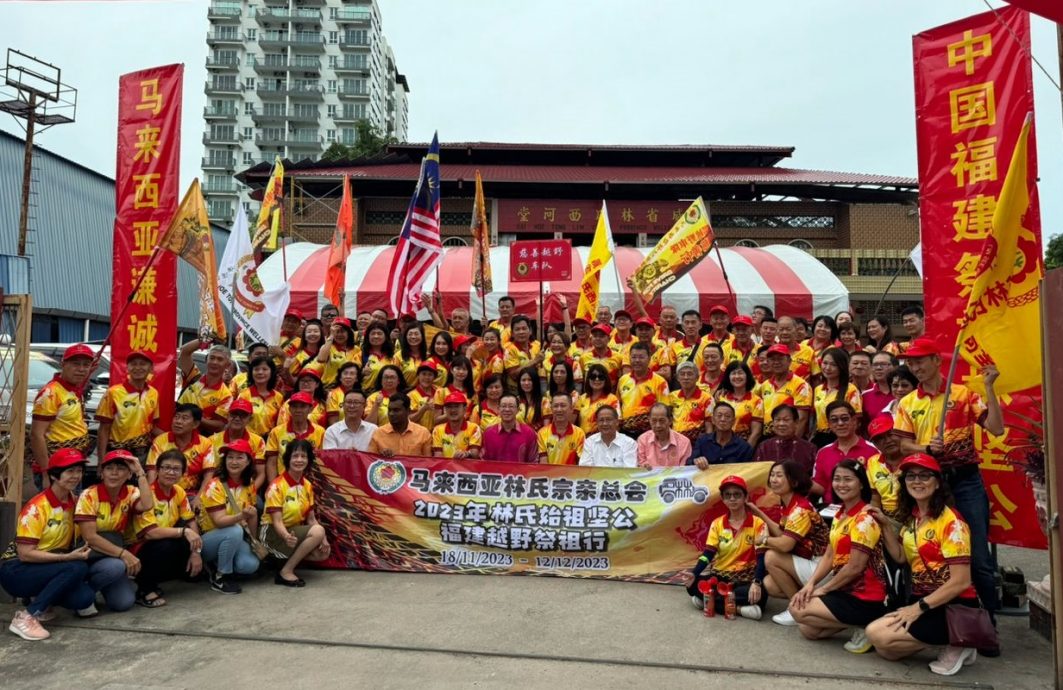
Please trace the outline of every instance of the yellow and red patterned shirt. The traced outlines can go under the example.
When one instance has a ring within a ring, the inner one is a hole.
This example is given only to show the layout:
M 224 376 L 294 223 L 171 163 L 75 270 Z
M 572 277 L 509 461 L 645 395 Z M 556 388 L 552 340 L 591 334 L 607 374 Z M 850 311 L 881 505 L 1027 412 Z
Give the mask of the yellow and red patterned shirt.
M 193 432 L 188 445 L 182 448 L 177 446 L 172 432 L 167 432 L 156 437 L 148 454 L 146 464 L 146 468 L 154 468 L 161 453 L 171 449 L 178 449 L 186 458 L 186 471 L 178 483 L 186 492 L 195 493 L 201 484 L 201 476 L 205 470 L 213 470 L 215 466 L 215 458 L 212 452 L 212 443 L 210 437 L 202 436 L 197 432 Z
M 309 421 L 320 426 L 327 426 L 327 405 L 316 399 L 309 413 L 308 417 Z M 289 403 L 287 400 L 280 408 L 275 426 L 285 426 L 291 419 L 291 415 Z
M 314 508 L 314 496 L 311 484 L 305 476 L 297 481 L 287 472 L 283 472 L 271 482 L 265 494 L 265 512 L 272 520 L 272 515 L 279 512 L 282 516 L 283 523 L 287 528 L 305 524 L 310 511 Z
M 986 406 L 978 395 L 961 384 L 953 384 L 948 399 L 948 413 L 945 418 L 944 452 L 938 458 L 942 468 L 970 464 L 979 462 L 974 447 L 974 426 L 983 422 L 987 413 Z M 946 397 L 943 392 L 930 396 L 921 385 L 899 401 L 894 419 L 894 430 L 903 437 L 910 439 L 921 445 L 927 445 L 938 432 L 945 404 Z
M 471 419 L 476 406 L 475 397 L 466 395 L 465 390 L 452 386 L 445 386 L 437 389 L 435 393 L 434 407 L 441 411 L 444 407 L 445 398 L 452 393 L 460 393 L 466 396 L 467 400 L 466 411 L 465 415 L 466 419 Z
M 657 374 L 650 373 L 645 378 L 639 379 L 632 373 L 621 376 L 618 384 L 617 393 L 620 402 L 622 419 L 629 419 L 642 414 L 647 414 L 652 406 L 658 402 L 669 404 L 670 400 L 669 388 L 667 382 Z
M 35 420 L 43 420 L 51 422 L 47 430 L 46 438 L 49 442 L 62 443 L 85 438 L 88 434 L 88 428 L 84 419 L 82 401 L 75 390 L 67 388 L 57 376 L 40 389 L 34 402 L 32 415 Z
M 673 429 L 682 434 L 703 429 L 706 420 L 709 416 L 713 400 L 708 390 L 699 386 L 694 389 L 693 395 L 687 396 L 681 388 L 670 394 L 669 399 L 673 414 Z
M 212 516 L 223 515 L 236 515 L 238 511 L 233 509 L 229 502 L 225 488 L 226 484 L 220 478 L 214 477 L 206 486 L 200 496 L 203 509 L 199 515 L 199 523 L 202 534 L 208 532 L 216 527 Z M 238 480 L 229 480 L 228 485 L 229 490 L 232 494 L 237 507 L 241 510 L 247 507 L 255 507 L 257 500 L 257 496 L 253 483 L 246 486 L 240 484 Z
M 501 336 L 501 341 L 503 345 L 511 341 L 511 327 L 507 325 L 503 325 L 499 320 L 494 320 L 489 323 L 488 328 L 494 328 L 498 330 Z
M 672 360 L 676 366 L 686 361 L 692 361 L 698 368 L 700 372 L 703 368 L 704 364 L 703 353 L 704 348 L 708 341 L 703 337 L 698 338 L 696 342 L 692 344 L 687 341 L 685 337 L 673 342 L 670 347 L 672 354 Z M 690 358 L 693 351 L 693 359 Z
M 390 396 L 382 391 L 373 391 L 367 398 L 365 408 L 365 419 L 379 426 L 389 423 L 388 412 L 388 408 Z M 370 415 L 370 410 L 375 410 L 375 414 Z
M 559 433 L 554 424 L 548 424 L 538 431 L 538 450 L 541 462 L 548 464 L 565 465 L 576 465 L 583 450 L 585 435 L 582 429 L 572 424 L 568 424 L 568 429 L 563 433 Z
M 59 500 L 49 487 L 31 499 L 21 508 L 16 527 L 15 542 L 32 546 L 39 550 L 49 552 L 66 550 L 70 548 L 75 534 L 74 519 L 75 500 L 73 494 L 64 502 Z
M 585 375 L 591 365 L 596 364 L 602 365 L 606 370 L 610 378 L 611 382 L 615 385 L 620 376 L 622 367 L 622 359 L 620 355 L 611 349 L 607 349 L 606 353 L 601 353 L 597 352 L 593 349 L 583 353 L 580 357 L 580 366 Z
M 828 529 L 823 519 L 806 497 L 795 494 L 788 505 L 783 508 L 783 512 L 779 524 L 784 534 L 795 540 L 796 544 L 792 550 L 793 555 L 807 559 L 817 558 L 823 555 L 829 542 L 829 536 Z
M 240 393 L 247 389 L 249 385 L 249 377 L 248 372 L 242 371 L 238 371 L 228 383 L 233 399 L 239 398 Z
M 790 371 L 799 378 L 806 380 L 811 376 L 821 373 L 821 369 L 819 365 L 817 356 L 811 347 L 804 342 L 800 342 L 795 346 L 788 346 L 791 352 L 791 360 Z
M 532 340 L 526 350 L 521 348 L 515 343 L 511 342 L 506 342 L 503 348 L 504 356 L 504 366 L 506 370 L 516 367 L 520 369 L 526 368 L 535 357 L 541 352 L 541 346 L 539 341 Z
M 827 390 L 826 384 L 821 384 L 815 387 L 813 397 L 813 403 L 816 419 L 815 431 L 828 431 L 830 427 L 826 411 L 828 405 L 838 399 L 838 389 Z M 856 386 L 850 382 L 844 399 L 853 407 L 858 416 L 862 413 L 862 397 Z
M 315 424 L 309 423 L 306 431 L 301 434 L 295 432 L 290 423 L 275 427 L 270 433 L 266 442 L 265 452 L 268 460 L 269 456 L 276 454 L 277 474 L 285 472 L 282 459 L 288 444 L 295 440 L 300 439 L 309 441 L 315 450 L 321 449 L 324 435 L 324 428 Z
M 207 384 L 204 377 L 200 377 L 186 388 L 177 402 L 195 404 L 201 408 L 204 419 L 214 419 L 227 420 L 228 414 L 228 406 L 232 399 L 232 392 L 223 380 L 219 380 L 217 384 L 213 385 Z
M 884 568 L 880 542 L 881 534 L 879 524 L 867 510 L 867 504 L 859 502 L 848 510 L 839 510 L 832 523 L 830 530 L 830 542 L 833 552 L 832 573 L 835 574 L 848 564 L 853 550 L 859 550 L 868 554 L 868 561 L 860 577 L 850 582 L 843 590 L 860 600 L 880 603 L 884 601 L 886 593 Z
M 629 332 L 627 339 L 619 341 L 619 331 L 614 330 L 610 337 L 609 347 L 620 356 L 622 362 L 627 363 L 629 359 L 630 348 L 637 340 L 633 332 Z
M 470 421 L 462 421 L 458 430 L 452 429 L 450 423 L 446 422 L 436 425 L 432 431 L 432 447 L 433 453 L 440 452 L 444 458 L 453 458 L 457 452 L 482 448 L 482 432 L 480 426 Z
M 731 339 L 723 345 L 723 366 L 724 368 L 731 363 L 736 362 L 743 362 L 751 366 L 756 357 L 753 354 L 757 344 L 751 341 L 747 350 L 743 350 L 736 339 Z
M 505 358 L 503 350 L 500 349 L 492 355 L 488 356 L 481 362 L 477 360 L 473 363 L 479 365 L 479 374 L 475 380 L 477 389 L 482 389 L 484 380 L 488 377 L 493 374 L 501 376 L 505 371 Z
M 194 515 L 186 492 L 178 485 L 174 485 L 168 495 L 157 481 L 151 485 L 154 503 L 152 510 L 136 514 L 133 521 L 135 534 L 137 539 L 143 539 L 145 534 L 154 528 L 173 528 L 180 520 L 189 523 L 194 520 Z
M 410 410 L 411 414 L 416 413 L 426 406 L 428 409 L 417 423 L 428 428 L 433 428 L 435 420 L 435 401 L 438 390 L 434 387 L 430 390 L 425 390 L 418 386 L 407 392 L 410 402 Z
M 139 499 L 139 489 L 125 485 L 120 488 L 113 502 L 103 484 L 96 484 L 84 490 L 79 497 L 74 513 L 74 523 L 95 522 L 98 532 L 115 532 L 125 535 L 127 544 L 132 542 L 131 535 L 126 534 L 137 511 L 136 504 Z
M 764 407 L 762 399 L 750 391 L 739 399 L 727 391 L 721 391 L 718 395 L 718 401 L 727 403 L 735 409 L 735 422 L 733 430 L 734 434 L 747 440 L 751 432 L 751 426 L 754 421 L 763 423 L 764 415 Z
M 393 358 L 382 356 L 375 354 L 370 354 L 362 368 L 362 389 L 368 391 L 376 387 L 380 375 L 380 371 L 384 366 L 395 363 Z
M 619 412 L 620 404 L 616 394 L 610 393 L 593 400 L 586 394 L 580 395 L 576 402 L 575 411 L 578 416 L 580 427 L 587 436 L 598 432 L 597 413 L 601 407 L 611 407 Z
M 900 468 L 891 469 L 880 454 L 876 454 L 867 459 L 867 475 L 873 491 L 879 495 L 883 512 L 892 519 L 898 520 L 900 484 Z
M 157 425 L 159 409 L 159 393 L 150 383 L 145 385 L 144 389 L 138 390 L 126 383 L 122 383 L 108 388 L 100 402 L 96 415 L 98 421 L 111 423 L 110 440 L 116 443 L 124 443 L 142 438 L 145 445 L 150 445 L 152 429 Z
M 361 353 L 357 347 L 352 347 L 341 349 L 334 345 L 330 348 L 327 360 L 323 364 L 315 358 L 311 363 L 306 364 L 304 368 L 319 374 L 324 385 L 330 385 L 336 382 L 339 369 L 346 363 L 360 363 Z M 298 376 L 298 372 L 294 372 L 293 376 Z
M 763 403 L 765 433 L 771 433 L 771 415 L 775 408 L 784 404 L 791 404 L 799 410 L 809 410 L 812 405 L 812 393 L 811 389 L 805 380 L 791 372 L 786 380 L 779 384 L 772 377 L 766 380 L 754 389 L 754 393 L 762 399 Z
M 485 401 L 476 405 L 469 419 L 469 421 L 478 426 L 481 430 L 485 430 L 489 427 L 501 422 L 501 418 L 497 409 L 492 407 L 489 401 Z
M 912 519 L 902 526 L 900 532 L 903 547 L 912 572 L 912 595 L 925 596 L 935 591 L 950 578 L 950 565 L 969 564 L 971 560 L 971 539 L 969 527 L 952 509 L 946 506 L 937 518 L 919 516 L 916 511 Z M 973 599 L 976 595 L 973 584 L 958 596 Z
M 268 435 L 269 431 L 277 425 L 277 419 L 281 408 L 285 401 L 282 393 L 276 390 L 269 392 L 266 396 L 262 397 L 254 387 L 241 392 L 239 398 L 251 403 L 253 410 L 248 426 L 249 430 L 261 436 Z
M 252 462 L 257 465 L 265 463 L 265 440 L 259 435 L 246 430 L 241 438 L 248 440 L 253 452 Z M 237 437 L 232 436 L 226 428 L 210 437 L 212 452 L 212 456 L 215 460 L 214 465 L 217 466 L 217 460 L 220 456 L 222 446 L 233 440 L 237 440 Z
M 745 521 L 737 532 L 732 528 L 727 513 L 716 518 L 710 526 L 706 541 L 706 550 L 714 552 L 709 569 L 711 576 L 721 577 L 731 583 L 752 581 L 756 570 L 758 553 L 764 548 L 755 546 L 756 542 L 767 533 L 766 525 L 759 517 L 747 512 Z

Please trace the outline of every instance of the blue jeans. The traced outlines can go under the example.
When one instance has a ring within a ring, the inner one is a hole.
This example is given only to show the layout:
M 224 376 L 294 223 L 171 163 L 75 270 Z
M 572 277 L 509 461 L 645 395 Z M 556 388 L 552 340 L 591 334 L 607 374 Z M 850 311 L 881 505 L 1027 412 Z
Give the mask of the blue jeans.
M 38 615 L 54 604 L 76 611 L 90 606 L 95 598 L 95 593 L 86 580 L 88 573 L 88 564 L 84 561 L 73 561 L 49 563 L 24 563 L 15 558 L 3 562 L 0 566 L 0 586 L 13 597 L 26 598 L 33 597 L 34 601 L 26 609 L 33 615 Z
M 125 564 L 120 558 L 110 557 L 102 557 L 88 566 L 88 583 L 93 591 L 102 593 L 106 604 L 109 609 L 116 612 L 126 611 L 132 608 L 135 602 L 136 588 L 135 583 L 128 577 Z
M 238 525 L 232 525 L 227 527 L 213 529 L 202 535 L 203 545 L 202 557 L 206 564 L 213 564 L 217 572 L 222 575 L 229 575 L 235 572 L 242 575 L 247 575 L 255 573 L 259 566 L 259 560 L 251 550 L 250 545 L 244 540 L 242 528 Z
M 988 496 L 980 472 L 975 471 L 968 474 L 948 478 L 954 501 L 955 508 L 968 524 L 971 538 L 971 573 L 973 584 L 984 608 L 993 616 L 1000 606 L 997 594 L 995 580 L 997 565 L 989 544 L 988 536 L 990 519 Z

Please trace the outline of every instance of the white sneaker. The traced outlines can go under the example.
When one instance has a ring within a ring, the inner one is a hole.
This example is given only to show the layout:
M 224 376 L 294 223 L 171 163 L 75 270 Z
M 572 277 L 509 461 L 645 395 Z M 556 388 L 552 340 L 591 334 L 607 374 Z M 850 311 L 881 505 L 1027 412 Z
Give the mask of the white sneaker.
M 51 634 L 41 626 L 37 618 L 24 610 L 21 610 L 16 612 L 9 627 L 9 630 L 23 639 L 29 641 L 38 641 L 48 639 Z
M 855 654 L 862 654 L 872 650 L 872 645 L 867 637 L 864 628 L 856 628 L 850 640 L 843 645 L 845 650 Z
M 77 610 L 76 613 L 79 618 L 90 618 L 98 615 L 98 611 L 94 603 L 87 607 L 82 609 Z
M 760 606 L 756 605 L 739 606 L 739 615 L 744 618 L 755 620 L 760 620 L 762 617 L 762 610 Z
M 966 648 L 946 646 L 939 656 L 935 661 L 929 663 L 929 668 L 934 674 L 949 676 L 956 674 L 963 666 L 975 663 L 977 656 L 977 650 L 972 648 Z
M 691 601 L 694 607 L 699 610 L 704 610 L 704 600 L 700 597 L 696 595 L 691 595 Z
M 772 617 L 772 621 L 779 625 L 788 626 L 796 626 L 797 623 L 791 614 L 788 609 L 781 613 L 777 614 Z

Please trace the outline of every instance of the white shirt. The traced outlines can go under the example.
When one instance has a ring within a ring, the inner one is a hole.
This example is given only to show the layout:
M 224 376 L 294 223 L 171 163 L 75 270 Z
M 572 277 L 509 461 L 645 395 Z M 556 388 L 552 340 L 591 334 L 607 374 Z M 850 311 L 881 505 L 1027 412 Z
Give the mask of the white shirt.
M 326 429 L 322 446 L 322 450 L 337 449 L 367 451 L 372 436 L 379 426 L 363 420 L 356 432 L 350 430 L 345 421 L 341 420 Z
M 585 441 L 583 451 L 579 460 L 579 466 L 610 467 L 626 467 L 633 468 L 637 466 L 637 443 L 628 436 L 618 433 L 609 445 L 602 440 L 600 431 L 588 437 Z

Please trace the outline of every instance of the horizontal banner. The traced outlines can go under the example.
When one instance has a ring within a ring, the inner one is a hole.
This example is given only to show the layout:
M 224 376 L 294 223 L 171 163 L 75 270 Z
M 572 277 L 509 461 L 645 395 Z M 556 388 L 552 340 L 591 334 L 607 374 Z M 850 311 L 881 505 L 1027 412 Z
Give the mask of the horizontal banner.
M 770 463 L 721 464 L 704 471 L 694 468 L 620 469 L 417 458 L 383 458 L 354 451 L 322 451 L 313 474 L 317 518 L 327 529 L 333 548 L 326 568 L 445 573 L 546 575 L 675 584 L 683 584 L 703 547 L 709 524 L 724 510 L 717 492 L 720 481 L 731 473 L 743 476 L 752 488 L 752 499 L 763 498 Z

